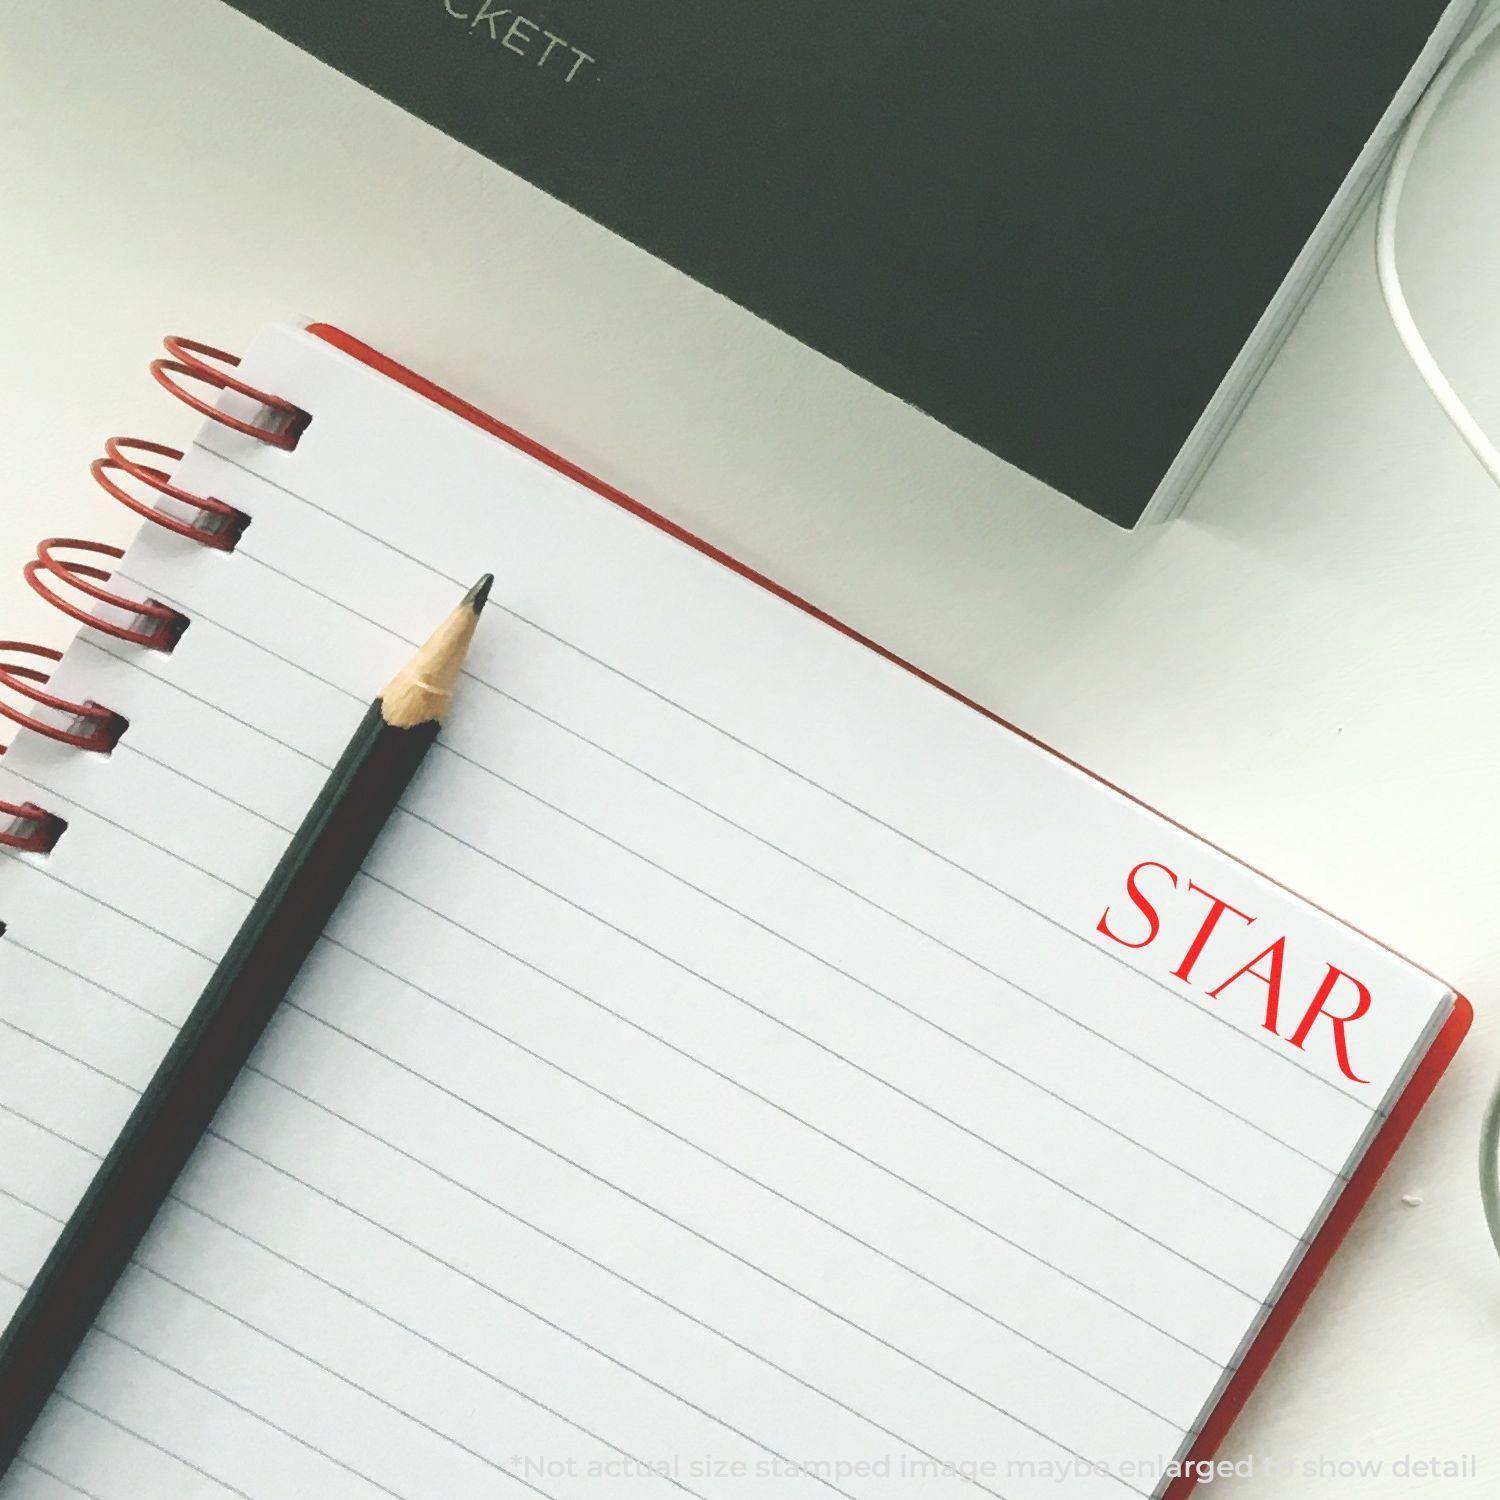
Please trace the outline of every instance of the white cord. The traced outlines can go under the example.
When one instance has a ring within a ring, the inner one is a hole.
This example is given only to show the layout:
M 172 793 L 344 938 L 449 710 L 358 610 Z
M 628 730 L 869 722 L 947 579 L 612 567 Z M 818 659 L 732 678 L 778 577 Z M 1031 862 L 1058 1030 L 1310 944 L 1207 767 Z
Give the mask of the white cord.
M 1458 76 L 1500 25 L 1499 7 L 1470 33 L 1432 80 L 1409 119 L 1387 177 L 1379 207 L 1376 232 L 1376 255 L 1381 289 L 1391 319 L 1418 372 L 1457 431 L 1496 484 L 1500 486 L 1500 454 L 1446 378 L 1417 327 L 1403 291 L 1396 263 L 1396 225 L 1402 194 L 1411 163 L 1430 122 Z
M 1500 1252 L 1500 1173 L 1497 1169 L 1497 1158 L 1500 1154 L 1500 1083 L 1491 1094 L 1482 1125 L 1479 1154 L 1479 1168 L 1482 1207 L 1491 1238 L 1498 1254 Z
M 1421 140 L 1452 84 L 1500 25 L 1499 6 L 1474 29 L 1434 77 L 1410 117 L 1392 163 L 1379 204 L 1376 233 L 1376 256 L 1381 289 L 1390 317 L 1416 369 L 1459 434 L 1492 479 L 1500 486 L 1500 454 L 1447 380 L 1416 325 L 1405 297 L 1396 264 L 1396 226 L 1404 184 Z M 1482 1206 L 1490 1237 L 1500 1253 L 1500 1084 L 1498 1080 L 1488 1100 L 1479 1143 L 1479 1170 Z

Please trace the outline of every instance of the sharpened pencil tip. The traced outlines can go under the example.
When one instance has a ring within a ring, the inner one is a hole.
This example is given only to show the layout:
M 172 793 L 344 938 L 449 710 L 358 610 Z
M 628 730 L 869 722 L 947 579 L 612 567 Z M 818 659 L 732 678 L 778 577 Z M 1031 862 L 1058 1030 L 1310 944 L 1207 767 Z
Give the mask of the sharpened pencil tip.
M 387 686 L 378 703 L 385 723 L 392 728 L 412 728 L 442 721 L 448 710 L 495 579 L 488 573 L 477 582 Z
M 482 612 L 489 598 L 495 580 L 493 574 L 487 573 L 480 578 L 464 598 L 463 604 L 468 607 L 477 615 Z

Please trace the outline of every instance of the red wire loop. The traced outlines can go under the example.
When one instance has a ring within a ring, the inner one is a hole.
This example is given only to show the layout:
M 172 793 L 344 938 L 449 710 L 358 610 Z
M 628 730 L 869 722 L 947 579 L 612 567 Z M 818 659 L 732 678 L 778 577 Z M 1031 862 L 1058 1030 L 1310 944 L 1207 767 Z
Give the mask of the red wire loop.
M 257 389 L 227 372 L 240 364 L 238 357 L 203 343 L 171 335 L 163 340 L 169 357 L 152 360 L 149 369 L 156 380 L 175 397 L 203 415 L 227 427 L 278 448 L 293 449 L 311 420 L 310 414 L 282 399 Z M 215 390 L 231 390 L 265 408 L 270 418 L 259 424 L 235 417 L 181 385 L 175 376 L 201 382 Z
M 170 531 L 217 550 L 233 551 L 251 520 L 246 514 L 213 497 L 197 495 L 173 484 L 166 470 L 142 461 L 136 454 L 147 454 L 176 463 L 184 457 L 182 450 L 138 438 L 112 437 L 105 442 L 105 455 L 91 464 L 91 475 L 107 493 L 136 514 Z M 113 475 L 117 472 L 128 476 L 156 494 L 194 509 L 198 514 L 189 520 L 166 511 L 133 494 Z
M 44 690 L 51 673 L 30 665 L 0 663 L 0 684 L 30 702 L 68 716 L 70 721 L 69 727 L 63 728 L 27 713 L 0 698 L 0 714 L 20 726 L 77 749 L 100 753 L 112 750 L 128 727 L 128 719 L 110 709 L 93 701 L 80 703 L 57 696 Z M 51 648 L 19 641 L 0 641 L 0 653 L 20 653 L 53 662 L 62 661 L 62 653 Z
M 112 576 L 112 571 L 58 555 L 60 551 L 79 552 L 119 560 L 124 554 L 120 548 L 76 538 L 47 538 L 37 545 L 37 556 L 22 569 L 26 581 L 42 598 L 76 621 L 125 642 L 169 654 L 191 621 L 179 611 L 154 599 L 142 601 L 102 587 Z M 48 577 L 137 620 L 152 622 L 146 627 L 120 623 L 100 616 L 52 587 Z
M 178 610 L 152 597 L 142 601 L 108 588 L 113 571 L 68 553 L 117 561 L 124 553 L 111 545 L 79 539 L 54 537 L 42 541 L 23 572 L 28 584 L 45 600 L 80 624 L 143 648 L 170 653 L 191 621 Z M 143 439 L 116 437 L 106 441 L 104 455 L 90 466 L 94 479 L 114 499 L 157 526 L 216 550 L 233 551 L 251 518 L 215 497 L 196 494 L 177 485 L 158 459 L 176 464 L 183 451 Z M 232 373 L 241 363 L 235 355 L 194 340 L 172 335 L 164 340 L 166 356 L 151 361 L 151 374 L 164 389 L 204 416 L 235 431 L 281 449 L 294 449 L 312 416 L 292 403 L 256 388 Z M 125 717 L 94 701 L 77 703 L 46 691 L 51 672 L 33 664 L 0 661 L 0 686 L 29 704 L 64 717 L 65 724 L 53 723 L 0 697 L 0 716 L 52 740 L 83 750 L 108 753 L 129 726 Z M 33 804 L 0 800 L 0 846 L 44 853 L 54 845 L 67 823 Z M 253 422 L 221 410 L 208 398 L 181 384 L 185 380 L 217 392 L 231 392 L 261 408 Z M 60 651 L 26 642 L 0 641 L 0 653 L 18 653 L 52 663 L 62 660 Z M 122 616 L 123 621 L 92 611 L 90 602 Z M 142 487 L 155 501 L 129 486 Z
M 21 852 L 43 854 L 49 853 L 68 826 L 66 821 L 33 803 L 15 804 L 0 798 L 0 847 L 12 848 Z

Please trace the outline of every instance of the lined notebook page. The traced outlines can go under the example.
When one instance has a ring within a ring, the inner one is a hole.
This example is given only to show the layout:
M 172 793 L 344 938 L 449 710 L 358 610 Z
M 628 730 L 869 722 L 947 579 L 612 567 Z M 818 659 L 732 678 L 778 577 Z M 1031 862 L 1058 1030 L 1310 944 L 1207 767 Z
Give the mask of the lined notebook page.
M 23 735 L 0 778 L 71 820 L 52 856 L 0 859 L 0 1311 L 9 1314 L 373 693 L 483 568 L 500 577 L 451 724 L 47 1410 L 4 1497 L 644 1497 L 1121 1496 L 1157 1493 L 1451 1000 L 1445 987 L 1179 830 L 681 542 L 301 330 L 270 329 L 252 346 L 242 374 L 314 414 L 296 451 L 282 454 L 210 425 L 177 476 L 254 517 L 238 552 L 220 556 L 149 527 L 121 565 L 124 580 L 183 609 L 194 622 L 170 658 L 83 635 L 56 681 L 130 718 L 115 754 L 90 758 Z M 1324 982 L 1333 986 L 1298 1046 L 1290 1040 Z

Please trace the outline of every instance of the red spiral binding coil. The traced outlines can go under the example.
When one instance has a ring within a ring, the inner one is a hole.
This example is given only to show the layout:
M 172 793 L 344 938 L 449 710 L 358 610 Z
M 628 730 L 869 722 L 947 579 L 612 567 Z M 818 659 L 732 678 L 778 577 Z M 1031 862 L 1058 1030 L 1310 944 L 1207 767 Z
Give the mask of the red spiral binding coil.
M 27 582 L 43 599 L 78 622 L 127 643 L 169 653 L 190 623 L 187 615 L 156 599 L 139 600 L 107 588 L 112 571 L 71 554 L 81 553 L 117 562 L 124 553 L 114 546 L 75 538 L 48 538 L 38 545 L 36 557 L 22 569 Z M 210 548 L 232 552 L 250 522 L 249 516 L 215 497 L 197 494 L 174 483 L 168 471 L 149 459 L 182 460 L 182 450 L 140 438 L 113 437 L 106 441 L 104 455 L 92 463 L 91 475 L 111 497 L 153 524 Z M 152 360 L 149 369 L 160 384 L 189 407 L 238 431 L 279 448 L 292 449 L 312 418 L 299 407 L 254 387 L 228 372 L 240 364 L 233 354 L 174 335 L 163 340 L 168 357 Z M 269 415 L 260 423 L 246 421 L 220 410 L 180 385 L 178 377 L 201 381 L 216 390 L 234 392 L 257 403 Z M 149 503 L 124 482 L 127 478 L 156 497 L 156 504 Z M 121 620 L 90 607 L 101 604 L 125 617 Z
M 50 853 L 68 826 L 65 820 L 30 802 L 19 804 L 0 799 L 0 846 L 27 853 L 45 854 Z
M 176 462 L 184 457 L 182 450 L 138 438 L 112 437 L 105 442 L 105 455 L 91 464 L 91 475 L 110 496 L 141 517 L 176 534 L 218 550 L 233 551 L 251 518 L 242 512 L 213 497 L 197 495 L 172 483 L 166 471 L 133 455 L 142 453 Z M 179 516 L 135 496 L 114 475 L 125 474 L 158 496 L 188 509 L 191 519 Z
M 16 803 L 0 798 L 0 846 L 27 853 L 45 854 L 51 852 L 67 827 L 66 821 L 32 802 Z M 0 667 L 0 681 L 30 697 L 32 689 L 17 683 L 17 677 L 44 684 L 50 675 L 38 669 L 24 666 Z M 0 642 L 0 651 L 10 650 L 39 656 L 52 661 L 60 659 L 61 653 L 45 648 L 20 642 Z M 27 717 L 10 710 L 0 699 L 0 712 L 20 722 Z M 41 731 L 55 737 L 57 732 L 49 726 L 44 726 Z M 51 698 L 53 706 L 65 701 Z M 0 756 L 6 747 L 0 746 Z
M 77 556 L 117 561 L 125 554 L 117 547 L 76 538 L 48 538 L 38 544 L 36 555 L 22 570 L 27 582 L 48 603 L 83 625 L 144 649 L 170 652 L 191 622 L 182 612 L 156 599 L 138 600 L 108 587 L 113 571 Z M 213 549 L 233 552 L 251 517 L 215 497 L 196 494 L 174 483 L 168 470 L 154 460 L 181 461 L 183 451 L 145 439 L 113 437 L 91 467 L 92 476 L 111 497 L 154 525 Z M 235 431 L 281 449 L 293 449 L 312 418 L 292 403 L 255 388 L 231 373 L 241 363 L 233 354 L 175 335 L 164 340 L 166 357 L 152 360 L 149 372 L 166 390 L 200 414 Z M 0 715 L 23 728 L 73 748 L 98 753 L 109 753 L 129 726 L 126 717 L 94 701 L 76 702 L 47 691 L 51 671 L 32 663 L 0 661 L 0 687 L 30 706 L 64 718 L 60 724 L 0 697 Z M 31 853 L 49 853 L 67 826 L 65 820 L 34 804 L 0 800 L 0 846 Z M 230 391 L 260 406 L 260 421 L 248 421 L 218 408 L 180 383 L 185 378 L 217 392 Z M 9 652 L 55 664 L 63 653 L 32 643 L 0 640 L 0 657 Z M 99 614 L 89 606 L 103 605 L 123 618 Z M 142 497 L 131 484 L 149 493 L 155 502 Z
M 62 698 L 45 690 L 51 676 L 50 672 L 31 665 L 0 662 L 0 685 L 33 704 L 67 716 L 70 724 L 64 728 L 22 710 L 0 696 L 0 714 L 18 725 L 73 748 L 99 753 L 107 753 L 112 750 L 128 727 L 128 720 L 113 710 L 90 700 L 82 703 Z M 0 641 L 0 653 L 19 653 L 54 662 L 62 661 L 62 653 L 51 648 L 20 641 Z
M 126 642 L 169 654 L 191 621 L 179 611 L 154 599 L 138 600 L 102 587 L 112 576 L 111 571 L 58 554 L 75 551 L 117 560 L 124 556 L 122 548 L 75 538 L 48 538 L 37 544 L 37 556 L 23 567 L 23 575 L 33 590 L 57 609 L 86 626 Z M 100 616 L 58 591 L 49 578 L 146 625 L 123 624 Z
M 169 336 L 163 340 L 169 357 L 153 360 L 149 368 L 155 379 L 173 395 L 207 417 L 238 432 L 283 449 L 293 449 L 311 419 L 309 414 L 296 406 L 239 380 L 223 367 L 238 368 L 239 358 L 215 347 L 177 336 Z M 265 408 L 271 416 L 262 424 L 245 421 L 217 408 L 212 403 L 182 387 L 174 376 L 200 381 L 215 390 L 235 392 Z

